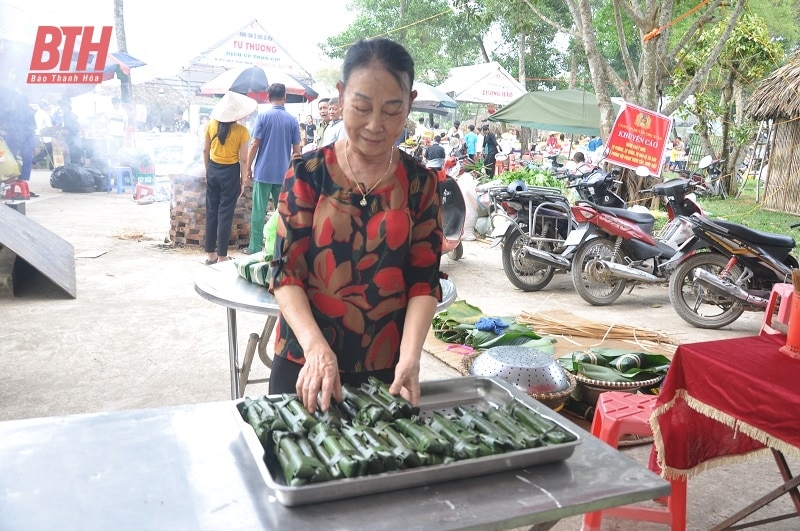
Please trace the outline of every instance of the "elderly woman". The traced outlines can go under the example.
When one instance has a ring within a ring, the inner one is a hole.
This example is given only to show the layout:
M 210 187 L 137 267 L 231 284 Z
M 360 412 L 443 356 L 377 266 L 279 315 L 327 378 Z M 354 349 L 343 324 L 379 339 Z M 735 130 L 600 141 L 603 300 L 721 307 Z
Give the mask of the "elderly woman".
M 270 393 L 297 392 L 309 411 L 328 408 L 332 397 L 341 401 L 341 384 L 359 385 L 373 375 L 390 385 L 390 391 L 416 403 L 419 398 L 419 375 L 421 350 L 441 293 L 438 280 L 442 238 L 436 175 L 395 147 L 416 94 L 413 90 L 414 62 L 403 47 L 387 39 L 358 41 L 347 52 L 343 66 L 343 80 L 337 84 L 346 137 L 301 157 L 289 172 L 277 207 L 280 218 L 275 252 L 273 290 L 282 311 L 278 322 L 274 361 L 270 381 Z

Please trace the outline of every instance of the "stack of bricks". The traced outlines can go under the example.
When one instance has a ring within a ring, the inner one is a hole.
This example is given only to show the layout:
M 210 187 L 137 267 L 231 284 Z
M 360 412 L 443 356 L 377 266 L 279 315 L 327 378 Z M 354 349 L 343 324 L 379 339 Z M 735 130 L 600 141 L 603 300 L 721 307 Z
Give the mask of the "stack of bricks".
M 205 239 L 205 220 L 206 182 L 203 176 L 183 174 L 170 176 L 172 189 L 170 211 L 170 236 L 173 246 L 203 246 Z M 234 214 L 229 245 L 235 249 L 249 244 L 252 200 L 252 184 L 250 184 L 239 199 Z

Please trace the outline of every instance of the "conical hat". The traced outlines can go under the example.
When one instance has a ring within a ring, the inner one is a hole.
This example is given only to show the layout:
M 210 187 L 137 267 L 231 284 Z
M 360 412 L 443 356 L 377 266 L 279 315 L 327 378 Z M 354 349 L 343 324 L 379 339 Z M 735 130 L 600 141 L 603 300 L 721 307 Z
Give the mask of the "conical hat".
M 245 95 L 230 91 L 228 91 L 214 108 L 210 116 L 219 122 L 234 122 L 246 117 L 256 111 L 258 103 L 255 100 Z

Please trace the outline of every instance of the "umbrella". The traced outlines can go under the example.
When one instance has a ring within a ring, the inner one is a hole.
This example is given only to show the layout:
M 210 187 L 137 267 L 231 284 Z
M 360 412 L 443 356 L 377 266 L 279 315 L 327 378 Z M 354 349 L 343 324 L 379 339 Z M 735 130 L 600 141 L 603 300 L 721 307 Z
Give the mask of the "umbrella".
M 269 85 L 273 83 L 283 83 L 286 87 L 287 103 L 300 103 L 313 100 L 319 95 L 311 87 L 293 75 L 279 70 L 267 70 L 259 66 L 233 68 L 224 72 L 201 86 L 199 90 L 199 95 L 216 96 L 221 96 L 230 90 L 236 92 L 247 95 L 260 103 L 268 103 L 268 93 Z
M 415 81 L 413 89 L 417 91 L 417 97 L 413 103 L 411 109 L 413 111 L 425 112 L 442 115 L 447 115 L 450 109 L 458 108 L 458 103 L 452 98 L 438 89 L 426 83 Z
M 114 52 L 107 55 L 103 76 L 104 81 L 112 79 L 120 74 L 130 75 L 132 68 L 140 67 L 146 65 L 146 63 L 127 54 L 122 52 Z
M 573 89 L 566 90 L 542 91 L 527 93 L 513 101 L 489 117 L 490 121 L 512 123 L 535 129 L 554 130 L 565 133 L 576 134 L 599 135 L 600 114 L 595 94 L 581 90 Z M 619 105 L 614 104 L 615 111 L 619 111 Z

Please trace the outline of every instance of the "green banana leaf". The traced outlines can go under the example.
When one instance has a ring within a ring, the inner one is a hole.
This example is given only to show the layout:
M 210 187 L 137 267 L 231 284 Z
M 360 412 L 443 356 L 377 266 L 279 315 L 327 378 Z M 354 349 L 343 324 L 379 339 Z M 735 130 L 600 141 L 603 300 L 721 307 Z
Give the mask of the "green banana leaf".
M 447 309 L 437 313 L 433 320 L 435 324 L 438 321 L 444 322 L 452 320 L 462 324 L 474 324 L 479 319 L 484 316 L 483 312 L 477 307 L 470 304 L 463 300 L 457 300 L 450 305 Z
M 513 345 L 539 349 L 551 355 L 554 351 L 554 340 L 550 338 L 542 338 L 533 332 L 513 331 L 498 335 L 488 331 L 482 331 L 475 329 L 470 331 L 466 339 L 465 344 L 476 349 L 487 349 L 491 347 Z
M 515 317 L 498 317 L 502 322 L 508 326 L 502 334 L 496 334 L 490 331 L 482 331 L 475 328 L 475 323 L 481 318 L 486 316 L 479 308 L 459 299 L 449 307 L 435 315 L 432 322 L 435 337 L 445 342 L 468 345 L 476 349 L 486 349 L 496 346 L 514 345 L 540 349 L 550 354 L 554 353 L 553 339 L 544 339 L 535 332 L 532 327 L 515 322 Z

